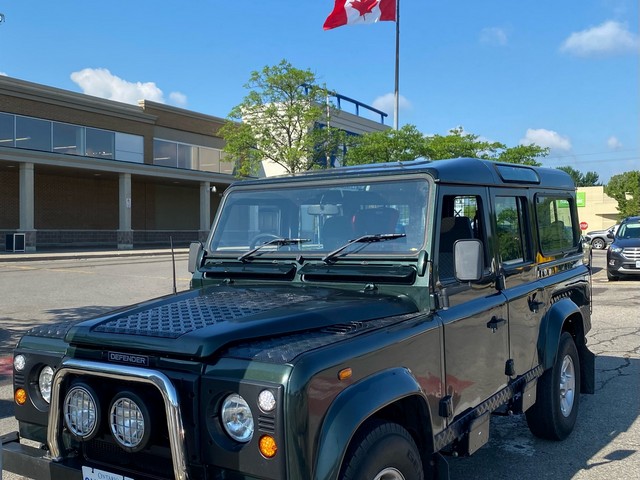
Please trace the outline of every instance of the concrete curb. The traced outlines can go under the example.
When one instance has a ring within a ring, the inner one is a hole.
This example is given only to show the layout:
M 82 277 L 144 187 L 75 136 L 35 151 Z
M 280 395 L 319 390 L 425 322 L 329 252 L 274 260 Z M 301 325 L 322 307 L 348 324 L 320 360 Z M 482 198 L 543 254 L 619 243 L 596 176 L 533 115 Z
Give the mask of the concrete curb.
M 154 250 L 125 250 L 103 251 L 86 251 L 64 252 L 21 253 L 0 253 L 0 263 L 5 262 L 49 261 L 54 260 L 67 260 L 109 258 L 117 257 L 118 258 L 130 258 L 152 256 L 163 256 L 168 257 L 172 254 L 170 249 L 156 249 Z M 174 250 L 175 256 L 188 254 L 189 249 L 181 248 Z

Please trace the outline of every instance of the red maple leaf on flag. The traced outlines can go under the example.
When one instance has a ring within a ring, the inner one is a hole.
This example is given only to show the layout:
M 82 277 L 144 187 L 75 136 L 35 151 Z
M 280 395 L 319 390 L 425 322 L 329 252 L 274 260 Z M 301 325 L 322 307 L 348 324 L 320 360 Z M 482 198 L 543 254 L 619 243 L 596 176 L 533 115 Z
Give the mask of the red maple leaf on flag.
M 357 10 L 360 14 L 360 16 L 365 16 L 365 14 L 370 13 L 373 9 L 378 3 L 378 0 L 356 0 L 351 3 L 351 7 Z

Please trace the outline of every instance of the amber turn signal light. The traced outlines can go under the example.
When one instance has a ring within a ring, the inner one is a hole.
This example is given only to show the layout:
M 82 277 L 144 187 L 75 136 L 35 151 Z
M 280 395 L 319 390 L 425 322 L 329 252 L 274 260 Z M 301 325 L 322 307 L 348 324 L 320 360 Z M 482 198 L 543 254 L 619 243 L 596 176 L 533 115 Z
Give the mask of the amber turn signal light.
M 338 376 L 339 380 L 343 381 L 347 379 L 351 378 L 352 374 L 352 369 L 350 368 L 346 368 L 339 371 Z
M 27 399 L 27 393 L 25 389 L 21 388 L 20 388 L 16 390 L 14 394 L 14 398 L 15 402 L 19 405 L 23 405 L 26 403 Z
M 266 458 L 273 458 L 276 454 L 278 448 L 275 440 L 272 436 L 268 435 L 263 435 L 259 441 L 259 449 L 262 455 Z

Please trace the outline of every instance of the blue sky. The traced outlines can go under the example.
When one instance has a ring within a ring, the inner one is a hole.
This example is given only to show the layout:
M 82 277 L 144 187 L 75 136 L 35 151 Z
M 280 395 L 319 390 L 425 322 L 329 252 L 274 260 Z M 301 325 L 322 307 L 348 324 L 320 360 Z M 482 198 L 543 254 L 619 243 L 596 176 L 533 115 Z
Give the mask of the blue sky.
M 400 125 L 415 124 L 424 134 L 445 133 L 460 125 L 467 132 L 511 146 L 531 142 L 552 148 L 550 156 L 542 161 L 545 166 L 569 165 L 581 171 L 596 171 L 605 183 L 614 174 L 640 168 L 640 128 L 638 0 L 562 0 L 514 1 L 401 0 L 400 81 Z M 267 0 L 257 1 L 187 0 L 85 1 L 0 0 L 5 22 L 0 25 L 0 73 L 23 80 L 130 103 L 144 98 L 224 118 L 248 94 L 244 86 L 251 72 L 286 59 L 298 68 L 313 70 L 320 82 L 347 96 L 389 112 L 387 123 L 393 125 L 394 53 L 394 22 L 346 26 L 323 32 L 322 24 L 333 7 L 333 0 Z

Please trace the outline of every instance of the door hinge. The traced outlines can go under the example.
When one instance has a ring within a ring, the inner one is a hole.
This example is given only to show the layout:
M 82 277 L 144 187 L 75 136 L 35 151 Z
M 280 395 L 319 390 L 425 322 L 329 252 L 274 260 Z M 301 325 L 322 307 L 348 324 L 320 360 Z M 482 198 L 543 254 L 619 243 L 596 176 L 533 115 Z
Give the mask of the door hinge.
M 505 375 L 509 376 L 510 377 L 515 375 L 515 364 L 513 359 L 509 359 L 506 361 L 505 368 Z
M 439 405 L 439 415 L 444 418 L 449 418 L 453 413 L 453 409 L 452 398 L 449 394 L 440 400 Z

